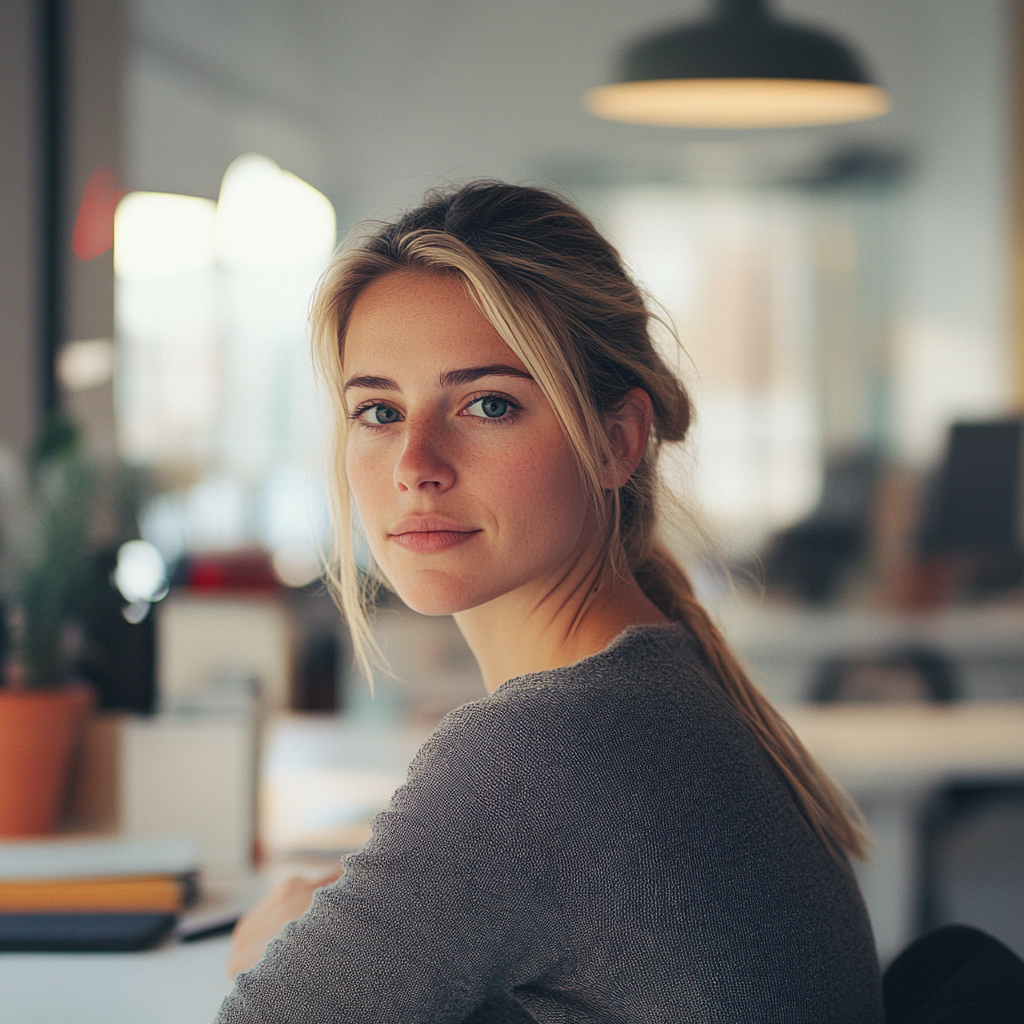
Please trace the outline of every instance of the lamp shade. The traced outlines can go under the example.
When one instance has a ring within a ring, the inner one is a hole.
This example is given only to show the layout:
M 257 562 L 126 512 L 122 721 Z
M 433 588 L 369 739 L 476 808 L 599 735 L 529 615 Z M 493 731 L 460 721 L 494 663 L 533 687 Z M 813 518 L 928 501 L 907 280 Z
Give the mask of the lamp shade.
M 748 128 L 827 124 L 863 120 L 883 115 L 892 107 L 888 92 L 870 79 L 860 59 L 843 41 L 822 31 L 774 18 L 761 0 L 719 0 L 715 13 L 706 21 L 669 29 L 640 40 L 625 51 L 616 82 L 589 90 L 586 105 L 595 115 L 614 120 L 667 126 Z

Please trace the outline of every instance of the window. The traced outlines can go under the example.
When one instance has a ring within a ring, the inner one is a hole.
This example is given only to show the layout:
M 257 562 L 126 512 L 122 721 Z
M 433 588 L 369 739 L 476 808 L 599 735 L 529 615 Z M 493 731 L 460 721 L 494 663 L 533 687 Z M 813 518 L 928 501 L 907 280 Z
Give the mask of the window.
M 167 490 L 144 511 L 143 530 L 169 559 L 186 550 L 260 543 L 273 550 L 296 545 L 310 548 L 323 525 L 323 503 L 317 456 L 323 433 L 308 354 L 307 314 L 310 295 L 335 245 L 335 214 L 330 202 L 311 186 L 260 155 L 242 155 L 225 172 L 218 203 L 196 197 L 135 192 L 122 199 L 115 222 L 115 252 L 118 361 L 116 395 L 121 451 L 128 461 L 151 467 Z

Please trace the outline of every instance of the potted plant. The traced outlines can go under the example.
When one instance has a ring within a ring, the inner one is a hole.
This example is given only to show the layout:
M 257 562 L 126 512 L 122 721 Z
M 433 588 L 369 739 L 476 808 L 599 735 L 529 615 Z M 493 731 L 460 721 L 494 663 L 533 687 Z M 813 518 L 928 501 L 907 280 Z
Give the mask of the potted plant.
M 75 589 L 85 563 L 94 475 L 76 427 L 64 417 L 55 417 L 43 428 L 22 486 L 13 486 L 11 468 L 2 509 L 8 651 L 0 666 L 0 836 L 41 834 L 53 830 L 61 809 L 69 769 L 83 718 L 93 702 L 90 689 L 70 677 L 69 627 Z

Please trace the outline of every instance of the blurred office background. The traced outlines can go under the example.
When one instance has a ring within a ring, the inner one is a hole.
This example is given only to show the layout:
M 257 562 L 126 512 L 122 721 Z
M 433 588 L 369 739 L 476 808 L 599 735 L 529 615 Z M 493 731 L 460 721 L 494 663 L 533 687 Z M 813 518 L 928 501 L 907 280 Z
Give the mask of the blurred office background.
M 427 187 L 483 176 L 557 187 L 578 201 L 613 239 L 681 337 L 684 353 L 665 347 L 693 390 L 699 418 L 688 450 L 667 460 L 670 482 L 706 523 L 707 538 L 672 533 L 702 592 L 774 701 L 789 707 L 801 733 L 861 802 L 878 845 L 862 875 L 884 958 L 921 929 L 947 920 L 969 920 L 1024 952 L 1024 776 L 1013 753 L 1012 708 L 1024 701 L 1024 559 L 1020 542 L 1024 323 L 1020 307 L 1023 16 L 1014 0 L 784 0 L 786 15 L 827 26 L 855 44 L 895 101 L 892 113 L 868 123 L 771 131 L 650 128 L 597 120 L 581 96 L 607 77 L 618 50 L 663 24 L 700 16 L 700 0 L 286 2 L 287 0 L 67 0 L 59 6 L 10 0 L 1 13 L 0 484 L 15 492 L 19 459 L 25 458 L 45 417 L 62 408 L 83 430 L 92 459 L 105 468 L 90 543 L 99 570 L 91 608 L 105 600 L 117 628 L 86 614 L 78 670 L 98 689 L 122 776 L 100 826 L 157 830 L 187 827 L 196 780 L 159 798 L 133 790 L 129 754 L 161 716 L 245 707 L 253 689 L 263 710 L 259 808 L 237 826 L 271 856 L 338 851 L 360 844 L 420 740 L 449 708 L 484 695 L 473 663 L 450 620 L 428 620 L 385 601 L 377 620 L 395 675 L 379 679 L 374 699 L 350 668 L 343 626 L 318 580 L 318 550 L 327 537 L 320 461 L 322 419 L 308 361 L 305 314 L 310 291 L 337 241 L 364 218 L 391 217 L 415 202 Z M 40 32 L 40 7 L 59 21 Z M 966 719 L 935 718 L 954 704 Z

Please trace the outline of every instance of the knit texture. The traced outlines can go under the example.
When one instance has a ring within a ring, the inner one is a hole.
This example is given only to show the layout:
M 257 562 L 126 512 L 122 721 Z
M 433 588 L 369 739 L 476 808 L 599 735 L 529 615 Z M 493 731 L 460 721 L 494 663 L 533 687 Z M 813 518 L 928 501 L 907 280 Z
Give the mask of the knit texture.
M 775 766 L 719 692 L 690 633 L 674 625 L 631 627 L 600 653 L 572 665 L 507 681 L 495 694 L 451 712 L 424 745 L 363 850 L 346 858 L 343 878 L 317 893 L 306 916 L 286 927 L 254 969 L 241 975 L 218 1015 L 218 1024 L 356 1022 L 537 1022 L 541 1024 L 735 1022 L 879 1024 L 882 1020 L 880 975 L 868 919 L 853 874 L 822 847 Z

